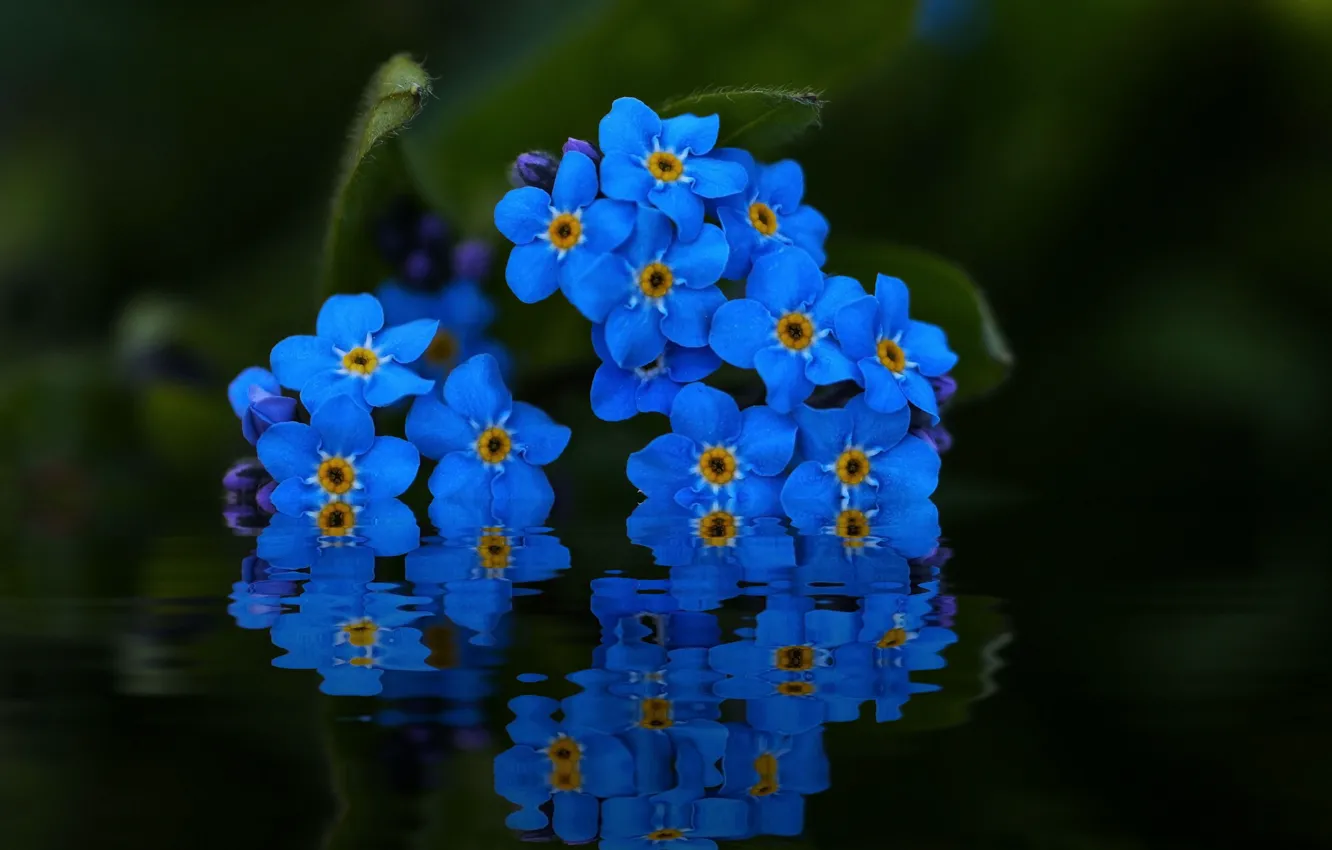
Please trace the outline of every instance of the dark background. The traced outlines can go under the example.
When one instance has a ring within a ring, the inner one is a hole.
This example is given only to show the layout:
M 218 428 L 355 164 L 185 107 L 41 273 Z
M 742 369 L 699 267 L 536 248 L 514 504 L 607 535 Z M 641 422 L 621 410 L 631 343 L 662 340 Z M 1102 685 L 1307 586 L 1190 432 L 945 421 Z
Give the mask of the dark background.
M 405 140 L 439 178 L 423 190 L 471 234 L 491 236 L 485 213 L 504 186 L 503 163 L 518 152 L 590 134 L 615 95 L 655 101 L 711 84 L 779 83 L 820 88 L 829 102 L 822 126 L 789 149 L 805 166 L 809 200 L 832 220 L 829 269 L 839 272 L 838 246 L 874 239 L 917 246 L 959 262 L 985 290 L 1017 360 L 1009 382 L 957 410 L 939 498 L 957 593 L 1002 600 L 985 629 L 1012 632 L 998 693 L 972 708 L 970 724 L 916 735 L 860 723 L 828 731 L 835 786 L 807 808 L 808 846 L 1216 847 L 1263 835 L 1273 844 L 1330 838 L 1323 613 L 1327 590 L 1328 284 L 1332 182 L 1332 3 L 1117 0 L 959 2 L 921 27 L 893 3 L 727 4 L 192 3 L 63 1 L 0 7 L 0 410 L 0 497 L 11 549 L 0 572 L 0 839 L 6 847 L 122 846 L 308 846 L 337 811 L 328 783 L 374 802 L 361 846 L 391 846 L 395 829 L 480 848 L 503 838 L 503 804 L 489 790 L 488 755 L 458 757 L 433 798 L 378 795 L 371 732 L 339 723 L 306 677 L 268 668 L 272 647 L 228 626 L 223 600 L 246 548 L 217 530 L 218 476 L 244 448 L 223 398 L 224 383 L 283 336 L 312 327 L 323 225 L 343 140 L 364 80 L 392 53 L 410 50 L 436 77 L 435 94 Z M 550 471 L 562 495 L 555 528 L 575 552 L 575 575 L 551 587 L 516 630 L 510 672 L 576 670 L 594 633 L 582 610 L 587 580 L 611 559 L 645 559 L 621 534 L 634 495 L 622 475 L 623 457 L 659 430 L 660 422 L 598 423 L 586 407 L 593 357 L 584 337 L 544 333 L 569 326 L 567 307 L 522 307 L 496 277 L 490 282 L 518 368 L 514 389 L 575 429 L 570 455 Z

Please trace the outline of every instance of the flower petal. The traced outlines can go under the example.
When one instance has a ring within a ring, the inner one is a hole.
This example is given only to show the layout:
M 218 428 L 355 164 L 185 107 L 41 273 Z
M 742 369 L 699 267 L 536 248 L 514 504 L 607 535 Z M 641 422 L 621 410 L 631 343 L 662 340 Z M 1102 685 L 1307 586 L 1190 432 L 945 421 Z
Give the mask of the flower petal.
M 714 315 L 709 338 L 709 345 L 723 361 L 742 368 L 754 368 L 754 358 L 759 351 L 774 346 L 776 321 L 768 309 L 757 301 L 749 299 L 735 299 L 720 306 Z
M 497 361 L 492 355 L 482 354 L 471 358 L 453 370 L 446 381 L 444 389 L 444 397 L 449 406 L 472 422 L 484 426 L 494 424 L 511 411 L 512 397 L 502 378 Z
M 273 479 L 280 482 L 293 477 L 305 478 L 314 474 L 320 461 L 318 451 L 320 444 L 320 434 L 312 427 L 298 422 L 286 422 L 274 425 L 261 436 L 256 447 L 260 461 Z
M 826 255 L 823 247 L 829 231 L 829 223 L 824 216 L 812 207 L 803 206 L 792 212 L 782 212 L 780 220 L 780 234 L 790 240 L 796 246 L 806 251 L 821 268 L 826 261 Z
M 464 416 L 445 405 L 436 392 L 416 396 L 405 422 L 405 435 L 427 458 L 438 459 L 452 452 L 470 450 L 478 436 L 477 428 L 470 424 Z
M 506 426 L 514 440 L 515 446 L 530 465 L 543 466 L 556 460 L 567 446 L 572 433 L 568 427 L 558 424 L 539 408 L 524 402 L 514 402 L 511 415 Z
M 872 461 L 873 474 L 878 482 L 879 499 L 883 499 L 887 496 L 903 501 L 922 500 L 927 499 L 937 487 L 940 465 L 940 457 L 926 442 L 916 437 L 908 435 L 889 451 L 874 457 Z
M 651 441 L 645 448 L 630 455 L 626 465 L 626 474 L 632 484 L 650 498 L 672 499 L 679 489 L 694 483 L 699 452 L 695 442 L 682 434 L 664 434 Z M 680 401 L 677 395 L 676 404 Z
M 274 375 L 282 386 L 299 391 L 315 375 L 323 371 L 337 369 L 340 360 L 333 350 L 333 343 L 315 336 L 297 335 L 288 337 L 275 345 L 270 354 L 270 361 Z
M 645 413 L 659 413 L 668 416 L 672 405 L 681 388 L 679 384 L 662 375 L 653 378 L 638 384 L 634 393 L 637 411 Z
M 706 116 L 699 116 L 691 114 L 684 114 L 661 121 L 660 139 L 662 148 L 678 153 L 688 152 L 698 156 L 709 153 L 716 143 L 720 127 L 720 116 L 715 114 Z
M 875 296 L 879 302 L 882 334 L 890 337 L 899 332 L 906 330 L 909 318 L 909 291 L 906 285 L 901 279 L 880 274 L 876 277 Z
M 364 404 L 364 397 L 366 382 L 361 378 L 330 370 L 317 373 L 303 386 L 300 392 L 301 402 L 308 411 L 316 411 L 331 399 L 342 396 L 348 397 L 359 404 Z
M 665 253 L 664 260 L 677 278 L 678 284 L 681 278 L 686 286 L 697 289 L 716 283 L 727 265 L 729 250 L 726 234 L 714 224 L 704 224 L 697 238 L 690 242 L 676 241 Z
M 760 240 L 760 235 L 754 228 L 747 213 L 740 209 L 729 207 L 720 207 L 717 212 L 728 243 L 729 252 L 727 263 L 723 271 L 723 277 L 729 280 L 740 280 L 746 278 L 750 273 L 752 256 Z
M 774 476 L 782 473 L 791 460 L 796 440 L 796 424 L 789 416 L 781 414 L 766 406 L 758 405 L 745 409 L 742 414 L 743 425 L 738 442 L 741 461 L 763 476 Z
M 306 511 L 315 508 L 323 499 L 323 492 L 321 488 L 306 483 L 304 479 L 293 477 L 284 480 L 274 489 L 270 497 L 273 506 L 282 514 L 292 517 L 302 516 Z
M 359 455 L 369 450 L 375 439 L 374 423 L 369 411 L 354 402 L 349 396 L 339 396 L 331 399 L 316 410 L 311 417 L 311 424 L 320 437 L 320 448 L 331 455 L 343 457 Z
M 857 400 L 853 399 L 846 408 L 816 409 L 803 404 L 794 411 L 794 418 L 798 426 L 798 447 L 802 457 L 823 464 L 832 463 L 847 445 L 851 443 L 854 430 L 852 415 L 849 408 Z M 878 444 L 868 444 L 872 448 Z
M 743 168 L 737 164 L 707 157 L 691 157 L 685 163 L 685 174 L 693 179 L 692 192 L 702 198 L 715 199 L 740 194 L 746 189 L 747 176 Z
M 364 344 L 367 337 L 381 329 L 384 321 L 383 310 L 377 298 L 367 292 L 353 295 L 345 294 L 332 295 L 325 301 L 318 314 L 316 325 L 316 335 L 327 340 L 334 345 L 345 350 Z
M 814 385 L 804 374 L 805 358 L 779 348 L 768 348 L 757 352 L 754 363 L 767 388 L 767 404 L 778 412 L 789 413 L 798 405 L 805 401 L 813 390 Z
M 817 327 L 831 329 L 835 328 L 835 316 L 842 307 L 866 296 L 864 289 L 857 280 L 851 277 L 839 275 L 827 277 L 824 281 L 823 290 L 815 302 L 813 312 Z
M 653 139 L 660 136 L 663 131 L 663 122 L 651 108 L 636 98 L 623 97 L 614 101 L 610 112 L 601 119 L 599 126 L 599 146 L 605 154 L 619 153 L 642 155 L 653 148 Z
M 805 366 L 805 376 L 819 386 L 854 380 L 860 377 L 856 364 L 845 356 L 837 342 L 829 337 L 816 342 L 811 348 L 811 358 Z
M 227 392 L 229 401 L 236 416 L 241 417 L 250 406 L 250 388 L 254 386 L 272 394 L 280 394 L 282 389 L 277 378 L 269 370 L 258 367 L 246 367 L 229 384 Z
M 902 382 L 887 368 L 874 357 L 867 357 L 859 360 L 858 365 L 862 375 L 866 401 L 871 408 L 882 413 L 890 413 L 904 408 L 907 403 L 906 392 Z
M 356 535 L 363 538 L 379 557 L 394 557 L 415 550 L 420 544 L 420 531 L 414 514 L 408 506 L 396 499 L 377 499 L 367 503 L 356 516 Z
M 674 289 L 666 300 L 668 313 L 661 318 L 660 327 L 662 333 L 672 342 L 685 347 L 707 346 L 713 316 L 719 307 L 728 301 L 716 285 L 699 289 L 681 287 Z
M 627 259 L 633 268 L 637 269 L 662 257 L 671 246 L 674 236 L 674 229 L 669 219 L 661 211 L 645 206 L 638 206 L 632 234 L 618 252 Z
M 613 309 L 625 303 L 630 296 L 633 283 L 633 271 L 622 257 L 616 254 L 601 254 L 562 288 L 567 298 L 586 318 L 595 323 L 605 322 Z
M 653 186 L 648 193 L 647 201 L 663 212 L 676 224 L 680 238 L 687 241 L 695 239 L 701 231 L 704 213 L 704 205 L 701 197 L 697 195 L 682 180 Z
M 369 500 L 397 497 L 407 490 L 415 479 L 419 469 L 420 457 L 418 449 L 406 440 L 389 436 L 382 436 L 375 439 L 372 448 L 356 462 L 358 479 L 364 482 L 363 497 Z
M 512 292 L 524 303 L 536 303 L 552 295 L 559 286 L 559 263 L 556 251 L 547 243 L 538 241 L 517 246 L 511 250 L 506 266 L 505 278 Z
M 564 842 L 569 844 L 590 842 L 597 837 L 599 825 L 600 803 L 599 798 L 589 793 L 560 793 L 555 795 L 551 823 L 554 834 Z
M 681 384 L 701 380 L 714 372 L 721 364 L 721 360 L 711 348 L 705 347 L 691 348 L 668 345 L 665 354 L 664 367 L 671 380 Z
M 520 529 L 540 526 L 545 523 L 556 498 L 543 469 L 517 459 L 513 459 L 504 463 L 491 482 L 495 517 L 505 528 Z
M 458 280 L 445 287 L 433 301 L 432 312 L 422 314 L 422 318 L 440 318 L 442 327 L 458 330 L 482 330 L 493 321 L 495 309 L 493 305 L 477 282 L 470 280 Z M 389 309 L 386 304 L 386 316 Z
M 490 496 L 494 472 L 477 457 L 459 451 L 444 456 L 431 474 L 428 484 L 434 498 L 428 511 L 432 522 L 438 529 L 474 529 L 493 524 L 493 500 Z
M 937 377 L 950 371 L 958 362 L 958 356 L 949 349 L 945 333 L 939 326 L 921 321 L 910 321 L 902 339 L 901 344 L 909 360 L 918 363 L 921 374 L 930 377 Z
M 897 445 L 907 435 L 912 415 L 905 405 L 893 412 L 884 412 L 873 409 L 866 394 L 859 394 L 845 404 L 845 418 L 849 421 L 851 428 L 850 438 L 855 444 L 867 449 L 887 450 Z
M 550 209 L 552 200 L 549 194 L 540 188 L 526 186 L 508 191 L 495 208 L 494 221 L 497 228 L 507 239 L 518 245 L 523 245 L 531 242 L 548 227 L 552 217 Z
M 937 424 L 939 420 L 938 407 L 933 388 L 928 381 L 914 369 L 907 371 L 904 379 L 901 383 L 907 399 L 911 404 L 928 415 L 932 424 Z
M 633 156 L 621 153 L 607 153 L 600 165 L 601 184 L 603 193 L 608 197 L 625 201 L 646 202 L 649 192 L 657 183 L 647 168 L 641 154 Z
M 595 253 L 604 253 L 615 249 L 627 239 L 633 229 L 636 217 L 636 208 L 634 204 L 616 200 L 601 199 L 593 202 L 584 210 L 582 221 L 585 243 L 579 247 L 578 251 L 591 251 Z
M 431 318 L 423 318 L 387 328 L 374 336 L 375 349 L 378 354 L 390 356 L 399 363 L 412 363 L 422 356 L 433 340 L 441 322 Z
M 879 304 L 875 298 L 866 296 L 849 302 L 836 312 L 834 322 L 835 332 L 845 354 L 852 359 L 877 358 L 877 343 L 879 332 Z
M 364 397 L 367 404 L 373 407 L 381 407 L 393 404 L 405 397 L 426 394 L 434 387 L 434 381 L 421 377 L 408 367 L 396 362 L 387 362 L 380 365 L 366 383 Z
M 823 289 L 823 274 L 806 252 L 789 248 L 784 248 L 756 258 L 746 285 L 746 296 L 761 303 L 777 316 L 799 309 L 808 309 Z
M 659 312 L 649 304 L 641 304 L 635 307 L 619 306 L 610 313 L 605 326 L 606 340 L 615 363 L 623 368 L 630 369 L 644 366 L 656 359 L 663 351 L 666 341 L 661 329 L 661 317 Z
M 726 392 L 701 384 L 691 384 L 683 389 L 673 404 L 671 414 L 672 430 L 703 446 L 732 445 L 741 434 L 744 421 L 734 398 Z
M 621 369 L 612 363 L 603 363 L 597 370 L 593 378 L 590 395 L 591 404 L 594 414 L 604 421 L 622 421 L 631 418 L 639 412 L 636 400 L 639 382 L 632 372 Z
M 437 310 L 438 299 L 433 295 L 408 289 L 395 281 L 387 281 L 375 291 L 385 315 L 386 324 L 392 326 L 423 318 L 439 319 L 443 314 Z
M 781 212 L 788 214 L 795 211 L 800 205 L 805 187 L 803 171 L 797 162 L 788 159 L 771 164 L 762 169 L 757 188 L 758 197 L 771 206 L 780 208 Z
M 569 211 L 589 204 L 597 197 L 599 184 L 597 166 L 585 154 L 575 151 L 564 154 L 557 172 L 551 197 L 554 207 L 561 211 Z
M 873 519 L 873 530 L 876 535 L 885 538 L 894 549 L 906 558 L 922 557 L 935 548 L 941 531 L 938 519 L 938 511 L 933 502 L 926 498 L 904 500 L 884 491 L 879 497 L 877 504 L 878 513 Z
M 782 508 L 795 524 L 805 530 L 812 531 L 829 524 L 838 512 L 840 501 L 840 486 L 835 474 L 823 470 L 819 462 L 811 460 L 801 464 L 790 474 L 781 491 Z

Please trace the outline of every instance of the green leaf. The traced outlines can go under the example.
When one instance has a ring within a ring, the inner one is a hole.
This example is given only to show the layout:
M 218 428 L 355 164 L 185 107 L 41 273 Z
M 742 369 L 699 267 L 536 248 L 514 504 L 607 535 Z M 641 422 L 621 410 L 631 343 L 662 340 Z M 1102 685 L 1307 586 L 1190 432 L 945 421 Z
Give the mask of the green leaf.
M 1005 379 L 1012 367 L 1014 358 L 982 291 L 961 268 L 942 258 L 913 248 L 864 242 L 841 242 L 832 244 L 829 254 L 829 272 L 854 276 L 871 290 L 877 273 L 901 278 L 910 288 L 912 318 L 939 324 L 946 332 L 951 347 L 959 356 L 959 362 L 952 373 L 958 382 L 957 400 L 975 397 L 993 388 Z
M 825 103 L 818 92 L 809 89 L 750 87 L 723 87 L 704 90 L 688 96 L 670 99 L 658 111 L 664 117 L 692 113 L 700 116 L 718 114 L 721 119 L 721 130 L 717 147 L 742 147 L 761 158 L 772 154 L 810 128 L 821 126 L 821 114 Z
M 424 98 L 431 93 L 431 81 L 424 69 L 406 54 L 397 54 L 378 69 L 364 91 L 361 108 L 351 128 L 339 178 L 333 195 L 325 242 L 322 294 L 362 291 L 374 285 L 383 269 L 374 248 L 370 221 L 396 196 L 412 191 L 398 145 L 391 141 L 421 111 Z

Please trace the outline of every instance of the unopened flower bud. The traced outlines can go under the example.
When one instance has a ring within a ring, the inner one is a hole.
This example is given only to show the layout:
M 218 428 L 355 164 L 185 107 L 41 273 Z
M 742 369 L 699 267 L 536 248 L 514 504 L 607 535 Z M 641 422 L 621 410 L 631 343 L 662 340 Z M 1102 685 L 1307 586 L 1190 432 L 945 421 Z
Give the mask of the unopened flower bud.
M 453 259 L 455 277 L 466 280 L 479 281 L 483 280 L 490 272 L 492 257 L 492 250 L 489 244 L 483 240 L 470 239 L 462 242 L 455 248 Z
M 541 151 L 534 151 L 520 154 L 514 163 L 511 170 L 510 181 L 515 187 L 532 186 L 548 192 L 553 189 L 556 173 L 558 169 L 558 161 L 552 154 Z
M 958 386 L 956 381 L 949 373 L 941 376 L 930 378 L 928 379 L 934 391 L 937 404 L 941 407 L 947 403 L 954 395 Z
M 249 391 L 250 405 L 242 415 L 242 433 L 246 440 L 254 446 L 258 440 L 273 424 L 295 420 L 297 409 L 297 398 L 271 393 L 254 384 Z
M 593 163 L 598 163 L 601 158 L 601 154 L 597 147 L 589 142 L 571 137 L 566 142 L 562 149 L 565 154 L 573 152 L 582 153 L 591 159 Z

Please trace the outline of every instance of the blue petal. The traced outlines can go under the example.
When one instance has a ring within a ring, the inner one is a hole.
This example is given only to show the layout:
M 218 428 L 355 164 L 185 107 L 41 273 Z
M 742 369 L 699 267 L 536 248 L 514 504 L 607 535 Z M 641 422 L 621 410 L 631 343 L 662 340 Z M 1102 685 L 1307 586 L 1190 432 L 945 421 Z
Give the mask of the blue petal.
M 375 554 L 380 557 L 392 557 L 405 554 L 417 548 L 420 543 L 420 531 L 413 512 L 407 505 L 396 499 L 377 499 L 366 504 L 356 517 L 356 535 L 365 538 L 367 545 L 374 549 Z
M 674 289 L 667 298 L 666 303 L 668 312 L 661 319 L 660 328 L 665 337 L 676 344 L 687 347 L 707 346 L 713 316 L 719 307 L 728 301 L 717 287 L 709 286 L 701 289 L 682 287 Z
M 256 386 L 265 391 L 274 394 L 281 394 L 281 387 L 276 377 L 269 371 L 260 367 L 247 367 L 238 374 L 228 386 L 228 399 L 236 416 L 241 417 L 251 404 L 249 391 L 252 386 Z
M 900 279 L 880 274 L 876 277 L 875 296 L 879 302 L 882 330 L 883 334 L 890 337 L 901 331 L 905 331 L 908 325 L 909 309 L 909 292 L 905 283 Z
M 879 304 L 875 298 L 867 296 L 849 302 L 836 312 L 834 322 L 835 332 L 845 355 L 854 360 L 877 357 L 877 343 L 879 335 Z
M 687 348 L 668 346 L 664 363 L 666 370 L 672 381 L 686 383 L 703 379 L 714 372 L 720 365 L 720 358 L 709 347 Z
M 847 409 L 816 409 L 803 405 L 794 410 L 794 417 L 799 429 L 799 447 L 801 455 L 807 460 L 813 460 L 823 464 L 832 463 L 851 441 L 853 430 L 853 418 Z
M 369 406 L 380 407 L 391 405 L 408 396 L 415 396 L 427 393 L 434 387 L 434 381 L 420 376 L 406 366 L 396 362 L 383 362 L 365 383 L 364 400 Z
M 434 301 L 433 312 L 424 314 L 423 317 L 441 319 L 443 326 L 453 329 L 480 330 L 488 326 L 494 318 L 494 307 L 477 282 L 466 280 L 459 280 L 446 286 Z
M 602 191 L 610 198 L 638 202 L 646 202 L 650 191 L 657 183 L 647 168 L 642 155 L 632 156 L 621 153 L 607 153 L 600 165 Z
M 437 300 L 433 295 L 409 290 L 396 282 L 390 281 L 381 285 L 376 293 L 385 315 L 386 324 L 392 326 L 423 318 L 439 319 L 443 315 L 436 309 Z
M 494 472 L 476 457 L 456 452 L 444 456 L 429 477 L 429 488 L 434 497 L 429 510 L 431 520 L 439 529 L 473 529 L 493 523 L 493 500 L 489 497 Z
M 850 276 L 829 276 L 825 279 L 822 292 L 815 303 L 813 313 L 816 325 L 820 328 L 834 328 L 836 315 L 841 308 L 857 300 L 867 297 L 863 288 L 857 280 Z
M 901 342 L 909 360 L 918 363 L 921 374 L 930 377 L 937 377 L 950 371 L 958 361 L 957 355 L 949 349 L 944 331 L 936 325 L 919 321 L 910 321 Z
M 673 404 L 671 414 L 671 423 L 673 431 L 705 446 L 730 445 L 740 436 L 743 422 L 737 403 L 728 393 L 700 384 L 691 384 L 682 390 Z
M 653 186 L 648 193 L 648 201 L 663 212 L 676 224 L 680 238 L 687 241 L 695 239 L 701 231 L 704 213 L 704 205 L 701 197 L 697 195 L 682 180 Z
M 735 506 L 739 515 L 749 518 L 760 517 L 774 517 L 781 515 L 780 496 L 784 480 L 779 476 L 747 475 L 736 487 Z
M 405 422 L 405 435 L 425 456 L 436 460 L 451 452 L 470 450 L 478 436 L 477 429 L 460 414 L 445 405 L 436 393 L 430 393 L 416 397 Z
M 755 798 L 755 805 L 757 821 L 756 827 L 759 834 L 789 837 L 799 836 L 803 830 L 804 822 L 804 797 L 794 792 L 781 792 L 769 797 Z
M 795 211 L 800 205 L 805 189 L 803 172 L 799 164 L 793 160 L 783 160 L 762 168 L 757 188 L 757 197 L 772 206 L 779 207 L 782 213 L 787 214 Z M 783 225 L 786 218 L 783 214 Z
M 636 396 L 639 382 L 632 372 L 623 370 L 611 363 L 603 363 L 594 374 L 590 394 L 591 404 L 594 414 L 604 421 L 622 421 L 633 417 L 638 411 Z
M 512 407 L 512 397 L 502 378 L 497 361 L 492 355 L 482 354 L 471 358 L 453 370 L 446 381 L 444 389 L 444 397 L 449 406 L 472 422 L 485 426 L 497 423 L 501 418 L 509 413 Z
M 902 500 L 886 493 L 878 502 L 878 514 L 872 519 L 874 533 L 887 539 L 892 548 L 907 558 L 923 557 L 937 546 L 940 530 L 937 507 L 929 499 L 918 499 Z
M 320 462 L 318 451 L 320 444 L 320 435 L 314 428 L 298 422 L 287 422 L 274 425 L 261 436 L 256 447 L 259 458 L 270 475 L 279 482 L 292 477 L 306 478 L 314 474 Z
M 701 117 L 691 114 L 684 114 L 661 121 L 660 138 L 662 147 L 667 150 L 678 153 L 688 152 L 697 155 L 707 154 L 715 146 L 720 128 L 720 116 L 715 114 Z
M 598 195 L 598 183 L 597 166 L 585 154 L 574 151 L 565 154 L 560 162 L 551 196 L 555 209 L 562 211 L 569 211 L 590 204 Z
M 926 442 L 908 434 L 899 444 L 889 451 L 874 458 L 872 462 L 873 473 L 878 483 L 878 489 L 881 494 L 890 494 L 904 500 L 924 500 L 933 493 L 937 485 L 940 466 L 940 457 Z
M 804 373 L 805 361 L 803 357 L 778 348 L 767 348 L 756 353 L 754 364 L 767 388 L 767 404 L 778 412 L 789 413 L 808 398 L 814 387 Z
M 621 201 L 603 199 L 592 202 L 585 210 L 582 218 L 584 243 L 578 250 L 601 253 L 613 250 L 622 244 L 629 236 L 633 229 L 636 216 L 634 204 Z
M 743 168 L 737 164 L 707 157 L 691 157 L 686 161 L 685 170 L 687 176 L 693 178 L 692 191 L 699 197 L 712 199 L 723 198 L 743 192 L 746 188 L 747 176 Z
M 551 218 L 551 196 L 539 188 L 527 186 L 510 190 L 495 207 L 494 219 L 497 229 L 509 240 L 519 245 L 530 243 L 549 226 Z
M 901 381 L 875 357 L 867 357 L 860 360 L 858 364 L 864 380 L 865 396 L 870 407 L 880 412 L 889 413 L 902 409 L 907 403 L 905 391 Z
M 613 797 L 604 800 L 602 804 L 601 850 L 607 850 L 608 846 L 606 839 L 635 838 L 647 834 L 655 829 L 653 814 L 654 806 L 650 799 L 644 795 L 635 797 Z M 641 843 L 645 849 L 654 846 L 645 841 Z M 625 847 L 636 847 L 639 845 L 630 845 L 625 841 Z
M 354 295 L 339 294 L 330 296 L 320 309 L 316 324 L 316 334 L 344 350 L 363 345 L 368 337 L 382 328 L 384 320 L 383 311 L 379 302 L 372 294 L 362 293 Z
M 777 647 L 805 643 L 805 615 L 814 610 L 814 601 L 806 597 L 772 596 L 768 600 L 764 610 L 757 615 L 756 622 L 755 640 L 760 646 Z
M 711 159 L 738 164 L 743 168 L 746 174 L 746 184 L 750 191 L 746 194 L 752 197 L 759 187 L 759 167 L 752 154 L 742 148 L 720 148 L 712 151 L 709 155 Z M 749 198 L 735 197 L 722 203 L 740 208 L 748 206 Z
M 333 344 L 328 340 L 313 336 L 296 335 L 286 338 L 275 345 L 270 354 L 270 361 L 274 374 L 282 386 L 299 391 L 312 377 L 321 372 L 336 369 L 340 364 L 340 360 L 333 350 Z
M 310 423 L 320 436 L 320 447 L 329 454 L 339 456 L 359 455 L 369 450 L 375 439 L 374 423 L 370 413 L 346 396 L 331 399 L 312 414 Z
M 693 440 L 680 434 L 665 434 L 654 439 L 643 449 L 630 455 L 626 467 L 626 474 L 632 484 L 650 498 L 672 499 L 678 489 L 692 483 L 695 478 L 699 452 Z M 677 395 L 676 406 L 681 401 Z
M 824 338 L 816 342 L 810 349 L 811 357 L 805 367 L 805 375 L 817 385 L 826 385 L 859 379 L 860 375 L 855 363 L 844 354 L 836 341 L 830 338 Z
M 931 424 L 937 424 L 939 420 L 936 398 L 932 386 L 916 369 L 911 369 L 906 372 L 905 377 L 901 383 L 907 399 L 914 406 L 927 414 L 930 418 Z
M 837 515 L 840 502 L 840 486 L 835 474 L 823 470 L 817 461 L 806 461 L 794 469 L 781 490 L 781 501 L 783 510 L 797 525 L 813 530 L 827 524 L 829 520 Z
M 780 223 L 780 234 L 791 240 L 794 245 L 808 252 L 821 268 L 827 259 L 823 246 L 829 232 L 829 224 L 826 218 L 816 210 L 808 206 L 803 206 L 794 212 L 782 212 Z
M 855 443 L 863 448 L 886 450 L 896 446 L 907 434 L 911 418 L 909 410 L 904 406 L 893 412 L 878 411 L 873 409 L 866 394 L 860 394 L 848 401 L 845 406 L 845 413 L 851 424 L 851 433 Z
M 752 406 L 742 412 L 743 424 L 739 440 L 739 453 L 742 461 L 761 475 L 774 476 L 783 472 L 790 461 L 795 446 L 796 424 L 791 418 L 764 406 Z
M 807 641 L 821 648 L 833 648 L 857 641 L 860 619 L 858 612 L 823 609 L 809 610 L 805 617 L 805 632 Z
M 339 373 L 330 369 L 318 373 L 305 383 L 300 392 L 301 401 L 307 410 L 316 411 L 331 399 L 343 396 L 349 397 L 358 404 L 363 404 L 366 385 L 366 381 L 360 377 Z
M 441 323 L 434 319 L 424 318 L 411 321 L 401 325 L 387 328 L 375 336 L 375 350 L 381 356 L 390 356 L 399 363 L 412 363 L 422 356 L 433 340 Z
M 661 212 L 651 207 L 639 206 L 636 213 L 636 219 L 632 235 L 619 251 L 636 269 L 663 257 L 671 246 L 674 235 L 674 229 L 669 219 Z
M 653 148 L 653 139 L 660 136 L 663 131 L 663 122 L 653 110 L 637 98 L 623 97 L 614 101 L 610 112 L 601 119 L 599 126 L 599 146 L 606 154 L 623 153 L 640 156 Z
M 679 384 L 664 376 L 659 375 L 638 385 L 634 393 L 635 403 L 637 410 L 644 413 L 657 413 L 668 415 L 672 405 L 681 388 Z
M 405 440 L 396 437 L 384 436 L 376 439 L 370 450 L 356 462 L 358 479 L 364 482 L 364 499 L 379 499 L 395 497 L 406 491 L 414 481 L 419 468 L 420 456 L 417 448 Z
M 513 402 L 511 416 L 505 425 L 514 439 L 515 446 L 528 463 L 538 466 L 542 466 L 556 460 L 568 444 L 571 434 L 570 429 L 556 423 L 544 412 L 532 405 L 524 402 Z
M 546 242 L 539 241 L 516 246 L 512 249 L 506 267 L 505 278 L 512 292 L 524 303 L 536 303 L 552 295 L 559 286 L 559 264 L 556 251 Z
M 598 833 L 600 804 L 597 797 L 586 793 L 559 793 L 554 796 L 554 807 L 552 821 L 552 827 L 557 837 L 568 843 L 578 843 L 589 842 L 596 838 Z M 582 154 L 566 154 L 566 156 Z
M 709 649 L 709 665 L 715 670 L 734 676 L 756 677 L 773 669 L 773 651 L 771 647 L 759 646 L 750 641 L 740 640 L 718 645 Z
M 586 318 L 595 323 L 605 322 L 613 309 L 627 302 L 633 283 L 633 271 L 625 260 L 617 254 L 604 254 L 597 257 L 584 269 L 561 288 L 568 299 Z
M 772 346 L 776 343 L 775 332 L 776 323 L 773 316 L 765 306 L 757 301 L 748 299 L 736 299 L 722 305 L 714 314 L 709 339 L 710 346 L 723 361 L 742 368 L 754 368 L 754 358 L 759 351 Z
M 544 525 L 554 503 L 554 493 L 545 474 L 542 469 L 517 459 L 511 459 L 503 464 L 491 482 L 491 489 L 494 499 L 494 512 L 497 519 L 507 527 L 519 529 Z
M 323 489 L 307 483 L 301 478 L 292 477 L 284 480 L 274 489 L 270 496 L 270 500 L 275 508 L 282 514 L 292 517 L 301 516 L 304 512 L 314 508 L 324 501 Z
M 677 241 L 666 251 L 664 260 L 676 277 L 677 284 L 682 281 L 691 288 L 701 288 L 717 282 L 726 266 L 729 253 L 727 238 L 721 229 L 712 224 L 704 224 L 697 238 L 690 242 Z
M 591 331 L 591 340 L 594 351 L 603 363 L 612 361 L 612 358 L 606 345 L 605 338 L 604 326 L 599 324 L 593 324 Z
M 754 228 L 746 211 L 729 207 L 723 207 L 718 210 L 717 214 L 722 224 L 729 248 L 729 256 L 722 275 L 728 280 L 739 280 L 747 277 L 751 267 L 752 255 L 760 239 L 760 235 Z
M 644 366 L 656 359 L 662 352 L 667 340 L 661 332 L 661 315 L 652 305 L 644 303 L 635 307 L 619 306 L 610 313 L 605 326 L 606 340 L 614 361 L 623 368 L 630 369 Z
M 756 258 L 746 285 L 746 296 L 763 304 L 776 317 L 792 311 L 807 309 L 821 292 L 823 285 L 823 275 L 813 260 L 803 251 L 785 248 Z

